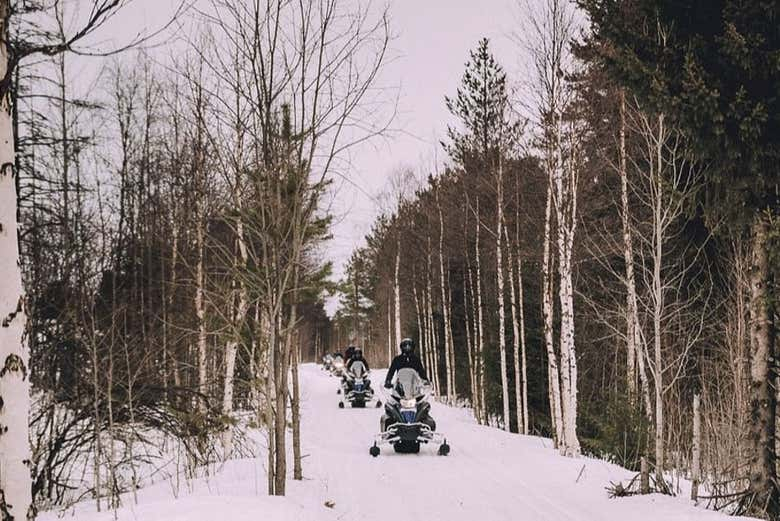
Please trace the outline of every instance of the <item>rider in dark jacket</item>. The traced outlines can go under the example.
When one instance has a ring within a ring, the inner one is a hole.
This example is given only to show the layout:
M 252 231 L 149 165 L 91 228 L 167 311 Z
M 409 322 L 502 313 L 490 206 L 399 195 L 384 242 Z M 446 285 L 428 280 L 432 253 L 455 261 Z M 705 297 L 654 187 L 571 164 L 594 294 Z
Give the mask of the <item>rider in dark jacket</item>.
M 362 351 L 363 350 L 359 348 L 355 348 L 353 351 L 351 356 L 347 362 L 347 369 L 351 369 L 351 366 L 356 362 L 361 362 L 364 364 L 366 371 L 371 370 L 367 361 L 363 356 Z
M 401 341 L 400 345 L 401 353 L 394 358 L 388 371 L 385 383 L 385 388 L 392 388 L 392 380 L 396 372 L 403 368 L 412 368 L 417 372 L 421 379 L 427 381 L 427 374 L 419 357 L 414 352 L 414 344 L 411 339 L 406 338 Z
M 401 341 L 400 345 L 401 353 L 394 358 L 388 371 L 384 386 L 389 389 L 392 388 L 392 380 L 398 370 L 405 368 L 410 368 L 414 369 L 422 380 L 428 383 L 427 374 L 420 359 L 414 352 L 414 344 L 411 339 L 406 338 Z M 436 431 L 436 424 L 433 418 L 428 414 L 419 420 L 429 426 L 431 430 Z M 387 427 L 388 416 L 385 413 L 380 420 L 381 431 L 385 431 Z

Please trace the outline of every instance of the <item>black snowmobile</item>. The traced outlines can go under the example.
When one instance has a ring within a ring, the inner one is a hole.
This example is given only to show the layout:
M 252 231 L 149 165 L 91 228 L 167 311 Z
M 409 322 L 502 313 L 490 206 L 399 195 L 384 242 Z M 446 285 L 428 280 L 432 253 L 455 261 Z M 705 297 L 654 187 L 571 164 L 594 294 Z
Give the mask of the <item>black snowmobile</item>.
M 369 372 L 365 364 L 360 361 L 354 361 L 343 374 L 341 386 L 338 392 L 344 394 L 344 401 L 339 401 L 339 408 L 345 408 L 345 401 L 353 408 L 364 408 L 368 402 L 374 400 L 374 394 L 369 377 Z M 381 407 L 381 401 L 376 400 L 376 407 Z
M 380 421 L 381 433 L 377 435 L 374 443 L 369 452 L 374 458 L 380 454 L 380 444 L 391 444 L 397 453 L 419 453 L 421 444 L 434 443 L 439 443 L 438 455 L 449 455 L 450 447 L 442 434 L 435 432 L 436 424 L 430 416 L 430 403 L 426 400 L 429 390 L 415 370 L 410 368 L 403 368 L 398 371 L 396 378 L 396 383 L 385 405 L 385 412 Z

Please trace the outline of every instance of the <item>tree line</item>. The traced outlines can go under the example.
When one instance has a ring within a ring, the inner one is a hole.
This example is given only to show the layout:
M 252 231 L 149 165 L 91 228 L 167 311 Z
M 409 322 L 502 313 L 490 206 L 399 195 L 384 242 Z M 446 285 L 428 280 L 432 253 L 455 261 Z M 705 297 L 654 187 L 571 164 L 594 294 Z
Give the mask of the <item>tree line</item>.
M 341 307 L 333 322 L 337 335 L 361 338 L 373 358 L 389 361 L 401 336 L 413 336 L 437 393 L 452 403 L 466 401 L 478 421 L 516 432 L 548 435 L 563 455 L 595 454 L 639 470 L 644 460 L 653 466 L 651 489 L 673 494 L 675 476 L 693 480 L 694 494 L 715 508 L 772 518 L 778 513 L 775 425 L 777 407 L 773 302 L 776 242 L 777 70 L 777 9 L 766 4 L 633 1 L 621 2 L 546 0 L 522 13 L 516 45 L 529 64 L 518 89 L 492 54 L 488 40 L 481 40 L 469 55 L 461 81 L 444 100 L 454 122 L 442 144 L 448 156 L 444 165 L 421 176 L 410 169 L 396 173 L 391 184 L 396 207 L 380 216 L 347 264 Z
M 2 276 L 11 283 L 0 285 L 3 367 L 0 377 L 0 467 L 0 511 L 5 519 L 33 518 L 36 508 L 68 504 L 89 495 L 98 509 L 118 507 L 126 491 L 134 497 L 151 442 L 173 447 L 177 473 L 192 478 L 227 458 L 260 453 L 245 435 L 247 425 L 259 427 L 266 433 L 268 494 L 284 495 L 288 471 L 288 448 L 292 445 L 292 477 L 303 479 L 297 365 L 330 349 L 330 323 L 323 307 L 331 268 L 321 254 L 332 219 L 327 210 L 334 164 L 356 143 L 382 131 L 383 123 L 366 116 L 366 99 L 384 59 L 389 32 L 385 13 L 337 2 L 254 2 L 219 0 L 206 9 L 176 11 L 180 28 L 169 61 L 131 43 L 101 61 L 102 71 L 87 91 L 78 77 L 77 55 L 89 53 L 75 43 L 127 11 L 123 1 L 90 1 L 90 17 L 81 27 L 77 6 L 1 1 L 6 69 L 2 126 Z M 85 471 L 92 477 L 88 485 L 81 482 Z M 32 47 L 41 38 L 47 46 Z

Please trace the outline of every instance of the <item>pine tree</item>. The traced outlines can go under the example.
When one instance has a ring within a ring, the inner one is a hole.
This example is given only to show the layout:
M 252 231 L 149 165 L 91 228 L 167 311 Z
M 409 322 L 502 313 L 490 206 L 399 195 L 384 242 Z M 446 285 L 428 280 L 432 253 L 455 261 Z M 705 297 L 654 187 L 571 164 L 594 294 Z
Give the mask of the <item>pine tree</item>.
M 504 428 L 509 431 L 510 421 L 505 327 L 506 315 L 504 303 L 505 295 L 505 246 L 502 241 L 504 223 L 504 174 L 507 160 L 515 155 L 513 150 L 520 133 L 520 122 L 512 117 L 507 87 L 506 74 L 490 52 L 488 39 L 483 38 L 471 53 L 455 99 L 445 98 L 447 109 L 460 120 L 461 130 L 449 126 L 448 133 L 451 143 L 444 145 L 451 156 L 462 169 L 463 173 L 477 183 L 490 181 L 496 192 L 495 234 L 497 295 L 499 326 L 498 338 L 500 358 Z M 476 227 L 481 225 L 479 215 Z

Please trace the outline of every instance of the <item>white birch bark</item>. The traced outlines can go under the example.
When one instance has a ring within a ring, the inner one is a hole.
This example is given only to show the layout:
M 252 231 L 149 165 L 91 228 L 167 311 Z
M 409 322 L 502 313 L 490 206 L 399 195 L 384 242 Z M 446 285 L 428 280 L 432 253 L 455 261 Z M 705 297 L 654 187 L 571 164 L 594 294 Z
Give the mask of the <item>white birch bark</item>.
M 387 342 L 387 349 L 388 367 L 393 359 L 394 352 L 393 331 L 391 306 L 391 302 L 388 297 L 387 314 L 387 329 L 388 333 Z
M 564 442 L 560 453 L 572 457 L 580 454 L 580 446 L 576 432 L 577 410 L 577 369 L 574 333 L 574 320 L 572 266 L 573 245 L 576 227 L 577 203 L 575 145 L 569 145 L 571 158 L 567 165 L 563 158 L 562 126 L 559 113 L 557 124 L 554 130 L 555 142 L 555 165 L 553 169 L 554 193 L 553 200 L 556 214 L 557 232 L 559 287 L 559 299 L 561 308 L 560 327 L 561 383 Z
M 498 337 L 499 342 L 501 377 L 504 430 L 510 431 L 509 395 L 506 355 L 505 320 L 505 311 L 504 300 L 505 296 L 502 240 L 503 232 L 503 166 L 499 158 L 497 181 L 497 207 L 496 240 L 496 266 L 497 294 L 499 325 Z
M 204 227 L 202 211 L 199 210 L 196 235 L 198 258 L 196 272 L 195 310 L 198 326 L 198 338 L 197 342 L 198 350 L 198 390 L 204 397 L 207 391 L 206 387 L 207 381 L 207 340 L 205 320 L 204 289 Z M 206 412 L 206 401 L 201 397 L 198 401 L 198 409 L 202 412 Z
M 28 419 L 30 407 L 29 348 L 24 338 L 26 318 L 18 247 L 17 198 L 13 168 L 15 158 L 12 116 L 8 92 L 0 100 L 0 400 L 0 423 L 3 429 L 0 433 L 0 516 L 4 519 L 8 516 L 21 520 L 32 514 L 31 481 L 28 463 L 31 457 L 28 435 Z M 0 32 L 0 76 L 4 76 L 8 67 L 8 29 L 7 24 L 10 7 L 8 0 L 0 0 L 0 23 L 4 24 Z
M 275 374 L 277 365 L 276 354 L 277 333 L 276 316 L 272 316 L 273 310 L 263 310 L 261 321 L 261 338 L 267 340 L 266 348 L 267 356 L 265 390 L 265 417 L 268 453 L 267 472 L 268 495 L 275 495 L 275 476 L 276 444 L 274 428 L 276 421 L 276 412 L 274 408 L 276 401 L 276 391 L 277 387 Z
M 515 287 L 513 262 L 509 262 L 508 279 L 510 290 L 510 300 L 512 321 L 513 341 L 513 361 L 514 377 L 515 409 L 518 434 L 523 432 L 523 404 L 521 388 L 520 349 L 520 332 L 518 311 L 517 298 Z M 510 244 L 506 226 L 503 226 L 504 234 L 508 249 Z
M 662 174 L 663 166 L 663 144 L 665 140 L 664 115 L 660 114 L 658 118 L 658 138 L 656 144 L 656 164 L 653 179 L 654 188 L 653 207 L 654 216 L 653 221 L 653 272 L 652 279 L 653 301 L 653 328 L 654 366 L 655 408 L 655 441 L 656 479 L 659 484 L 663 482 L 665 442 L 664 433 L 663 380 L 663 369 L 661 335 L 664 306 L 664 287 L 661 277 L 661 266 L 663 259 L 664 225 L 664 206 Z
M 238 300 L 233 318 L 233 337 L 226 343 L 225 362 L 225 371 L 223 393 L 222 414 L 229 419 L 233 413 L 234 379 L 238 343 L 248 308 L 248 298 L 246 285 L 239 274 L 238 289 Z M 239 211 L 236 228 L 239 258 L 242 268 L 247 265 L 248 253 L 244 235 L 243 220 Z M 233 449 L 233 424 L 227 424 L 224 429 L 222 438 L 225 460 L 231 456 Z
M 401 254 L 400 253 L 401 245 L 400 240 L 400 236 L 398 236 L 396 242 L 395 270 L 394 271 L 394 325 L 396 345 L 400 344 L 402 338 L 401 321 L 401 309 L 400 288 L 399 275 Z
M 443 243 L 444 229 L 443 216 L 440 204 L 438 190 L 436 191 L 436 197 L 439 220 L 439 240 L 438 245 L 440 276 L 440 288 L 442 303 L 442 310 L 444 325 L 445 368 L 446 372 L 447 392 L 447 398 L 450 403 L 454 403 L 455 398 L 454 385 L 453 363 L 451 351 L 451 328 L 449 310 L 449 299 L 447 293 L 447 286 L 445 282 L 445 276 L 443 250 Z
M 527 351 L 525 333 L 524 297 L 524 293 L 522 263 L 522 258 L 518 255 L 517 263 L 518 283 L 518 305 L 521 352 L 521 369 L 522 387 L 521 391 L 522 397 L 523 425 L 522 433 L 528 435 L 529 429 L 528 391 L 527 384 Z
M 695 393 L 693 401 L 693 429 L 692 452 L 691 477 L 691 499 L 697 502 L 699 485 L 701 480 L 701 427 L 700 404 L 700 395 Z
M 560 392 L 560 378 L 557 358 L 554 347 L 553 328 L 553 291 L 552 260 L 551 251 L 552 185 L 548 182 L 548 192 L 545 213 L 542 277 L 543 297 L 542 307 L 545 343 L 548 361 L 548 391 L 550 403 L 551 419 L 553 426 L 556 446 L 560 447 L 563 442 L 563 427 L 562 408 Z
M 427 254 L 427 305 L 429 325 L 429 334 L 431 350 L 431 362 L 432 368 L 430 369 L 434 390 L 437 395 L 441 393 L 441 383 L 439 371 L 438 344 L 438 336 L 436 331 L 435 322 L 433 311 L 433 298 L 432 279 L 431 274 L 432 270 L 431 247 L 431 239 L 429 234 L 427 240 L 428 245 Z
M 468 261 L 468 253 L 466 253 L 467 259 L 467 270 L 464 274 L 463 287 L 463 300 L 465 324 L 466 343 L 469 369 L 470 394 L 474 411 L 476 418 L 476 398 L 477 394 L 476 379 L 476 374 L 474 368 L 475 358 L 473 350 L 474 348 L 472 338 L 473 316 L 473 307 L 470 313 L 470 308 L 473 304 L 473 286 L 470 282 L 471 277 L 471 270 L 470 261 Z
M 619 172 L 621 183 L 621 213 L 623 232 L 624 254 L 626 273 L 627 304 L 626 309 L 626 341 L 627 361 L 626 376 L 629 401 L 633 403 L 636 396 L 636 376 L 637 340 L 638 336 L 637 325 L 635 321 L 636 291 L 634 286 L 632 244 L 629 217 L 626 148 L 625 93 L 622 89 L 620 95 L 619 163 Z
M 413 296 L 415 307 L 415 314 L 418 330 L 418 344 L 420 352 L 420 356 L 422 360 L 425 360 L 425 356 L 427 355 L 425 347 L 425 338 L 423 322 L 417 288 L 414 282 L 412 286 L 413 292 Z
M 475 254 L 477 314 L 477 354 L 476 358 L 477 374 L 477 383 L 479 391 L 480 415 L 481 424 L 487 424 L 487 414 L 485 408 L 485 397 L 486 395 L 484 377 L 484 330 L 481 282 L 480 242 L 479 201 L 477 198 L 476 207 L 477 218 L 475 224 L 476 235 L 475 236 Z

